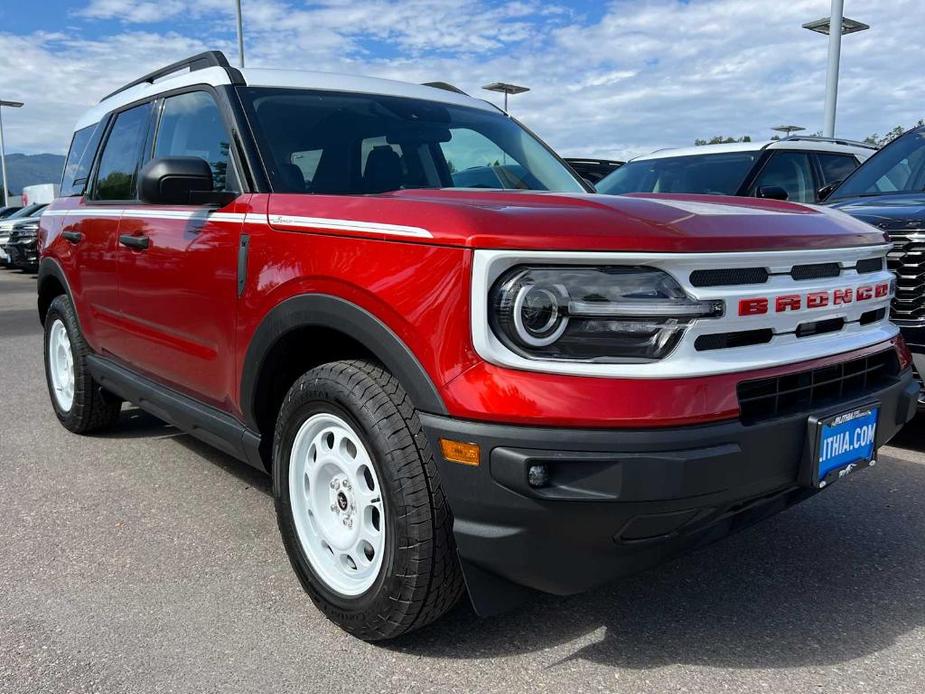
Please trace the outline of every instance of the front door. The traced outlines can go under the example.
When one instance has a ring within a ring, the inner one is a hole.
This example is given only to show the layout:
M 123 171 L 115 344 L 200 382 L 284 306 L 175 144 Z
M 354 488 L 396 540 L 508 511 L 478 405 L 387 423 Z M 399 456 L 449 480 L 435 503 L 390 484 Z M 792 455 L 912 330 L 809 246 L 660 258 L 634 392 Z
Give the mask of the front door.
M 118 276 L 120 313 L 122 322 L 118 347 L 118 356 L 135 369 L 168 386 L 227 410 L 234 394 L 234 336 L 237 300 L 237 252 L 244 216 L 236 212 L 243 197 L 220 210 L 199 205 L 167 206 L 137 203 L 126 207 L 120 222 Z M 152 156 L 200 156 L 212 166 L 214 191 L 240 191 L 229 152 L 230 137 L 212 93 L 197 90 L 166 97 L 161 103 Z

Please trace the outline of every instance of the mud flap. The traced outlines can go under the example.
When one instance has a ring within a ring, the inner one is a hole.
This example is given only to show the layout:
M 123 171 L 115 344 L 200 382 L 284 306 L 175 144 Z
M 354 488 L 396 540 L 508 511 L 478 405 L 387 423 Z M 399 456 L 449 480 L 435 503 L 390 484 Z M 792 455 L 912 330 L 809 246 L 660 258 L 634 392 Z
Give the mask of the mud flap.
M 474 610 L 479 617 L 491 617 L 517 608 L 539 595 L 537 591 L 518 585 L 485 570 L 472 563 L 460 558 L 460 562 L 469 598 Z

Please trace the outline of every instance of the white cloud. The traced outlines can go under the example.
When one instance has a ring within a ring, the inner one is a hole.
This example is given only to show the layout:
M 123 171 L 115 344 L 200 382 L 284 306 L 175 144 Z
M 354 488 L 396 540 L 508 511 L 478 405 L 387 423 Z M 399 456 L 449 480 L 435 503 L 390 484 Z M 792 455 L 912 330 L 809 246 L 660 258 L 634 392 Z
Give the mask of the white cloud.
M 827 14 L 829 0 L 792 0 L 786 3 L 745 0 L 617 0 L 606 5 L 598 19 L 589 20 L 562 1 L 554 4 L 533 0 L 503 3 L 486 0 L 323 0 L 309 4 L 292 0 L 243 0 L 249 65 L 298 67 L 376 75 L 414 81 L 445 80 L 478 95 L 482 84 L 498 80 L 527 84 L 533 91 L 512 98 L 512 111 L 562 153 L 622 157 L 718 134 L 769 137 L 769 127 L 787 120 L 814 130 L 821 128 L 826 56 L 826 39 L 801 28 L 801 23 Z M 95 0 L 75 9 L 78 34 L 0 35 L 0 94 L 27 101 L 27 108 L 7 118 L 10 151 L 62 151 L 80 110 L 122 83 L 156 67 L 206 48 L 221 48 L 234 58 L 234 22 L 231 0 L 159 1 Z M 844 38 L 839 107 L 839 135 L 857 138 L 922 118 L 916 45 L 925 10 L 920 0 L 848 1 L 847 13 L 872 25 L 872 30 Z M 115 19 L 118 33 L 89 38 Z

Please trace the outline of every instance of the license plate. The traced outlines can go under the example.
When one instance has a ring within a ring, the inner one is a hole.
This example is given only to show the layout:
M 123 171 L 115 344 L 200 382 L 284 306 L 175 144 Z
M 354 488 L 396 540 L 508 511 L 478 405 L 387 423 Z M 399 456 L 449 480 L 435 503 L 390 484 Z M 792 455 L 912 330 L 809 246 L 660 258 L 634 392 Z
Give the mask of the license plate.
M 857 469 L 869 466 L 874 459 L 876 451 L 876 431 L 879 409 L 877 405 L 869 405 L 819 420 L 815 467 L 814 485 L 821 488 Z

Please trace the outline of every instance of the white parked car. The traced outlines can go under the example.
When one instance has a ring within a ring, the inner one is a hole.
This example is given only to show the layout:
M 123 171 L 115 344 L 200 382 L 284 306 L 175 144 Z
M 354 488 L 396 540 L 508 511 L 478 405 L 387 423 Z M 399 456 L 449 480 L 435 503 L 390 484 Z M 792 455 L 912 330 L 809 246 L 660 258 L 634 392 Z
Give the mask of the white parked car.
M 779 140 L 709 145 L 660 150 L 634 158 L 596 184 L 597 192 L 608 194 L 649 193 L 683 193 L 729 195 L 783 199 L 797 202 L 812 203 L 821 201 L 820 191 L 842 180 L 876 151 L 875 147 L 864 143 L 838 139 L 804 136 L 792 136 Z

